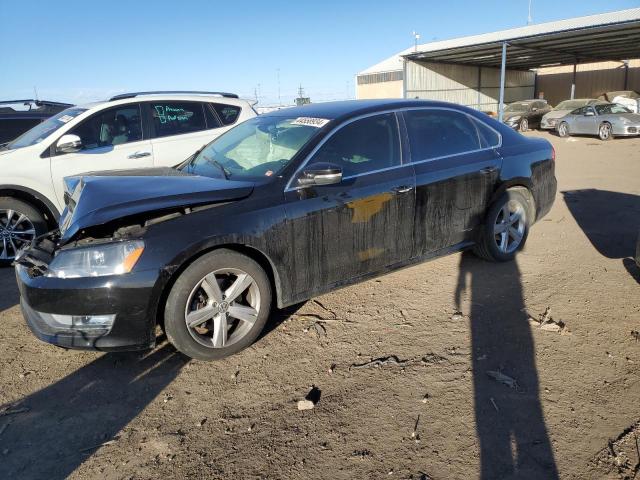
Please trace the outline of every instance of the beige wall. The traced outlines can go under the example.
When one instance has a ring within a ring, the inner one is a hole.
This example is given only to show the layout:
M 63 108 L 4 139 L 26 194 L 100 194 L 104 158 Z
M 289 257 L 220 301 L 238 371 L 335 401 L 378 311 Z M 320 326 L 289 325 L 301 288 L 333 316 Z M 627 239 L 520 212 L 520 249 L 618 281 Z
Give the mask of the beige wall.
M 622 62 L 599 62 L 576 65 L 576 89 L 574 98 L 596 98 L 603 93 L 609 91 L 624 90 L 624 83 L 625 69 Z M 554 105 L 570 97 L 573 74 L 573 65 L 543 68 L 538 70 L 537 85 L 537 93 L 543 93 L 548 102 Z M 636 59 L 629 62 L 628 80 L 626 89 L 640 91 L 640 59 Z
M 385 82 L 356 85 L 356 99 L 362 99 L 389 98 L 402 98 L 403 94 L 403 82 L 401 81 L 391 81 Z
M 470 66 L 424 62 L 406 62 L 406 80 L 407 98 L 416 98 L 446 101 L 468 106 L 485 111 L 496 111 L 498 107 L 500 79 L 500 70 L 496 68 Z M 529 71 L 507 70 L 505 84 L 505 102 L 509 103 L 514 101 L 534 98 L 535 73 Z

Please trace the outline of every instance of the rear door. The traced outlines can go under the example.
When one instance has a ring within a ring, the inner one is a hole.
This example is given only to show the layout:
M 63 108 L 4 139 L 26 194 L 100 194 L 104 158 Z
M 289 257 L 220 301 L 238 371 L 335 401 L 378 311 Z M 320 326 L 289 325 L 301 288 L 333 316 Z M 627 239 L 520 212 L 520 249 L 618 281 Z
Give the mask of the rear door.
M 308 187 L 298 190 L 295 176 L 285 194 L 287 216 L 293 236 L 291 267 L 295 276 L 296 296 L 300 298 L 309 296 L 326 288 L 369 273 L 382 271 L 386 267 L 410 258 L 413 250 L 413 229 L 415 190 L 415 179 L 412 166 L 403 162 L 398 121 L 396 113 L 381 113 L 354 120 L 341 127 L 320 145 L 302 170 L 313 167 L 314 163 L 331 163 L 342 168 L 343 178 L 339 184 Z
M 150 121 L 150 132 L 153 144 L 155 166 L 173 166 L 183 161 L 199 149 L 228 129 L 220 119 L 218 114 L 208 102 L 192 101 L 170 100 L 168 101 L 160 101 L 146 102 L 147 115 Z M 232 119 L 233 111 L 228 109 L 226 118 Z
M 153 148 L 150 140 L 145 136 L 140 104 L 134 103 L 101 110 L 80 123 L 67 133 L 78 135 L 82 141 L 82 150 L 74 153 L 59 154 L 54 152 L 51 161 L 51 172 L 54 188 L 59 202 L 63 203 L 63 186 L 62 179 L 67 176 L 93 171 L 153 167 Z
M 482 224 L 489 201 L 499 176 L 502 160 L 496 150 L 500 143 L 500 137 L 498 133 L 482 122 L 462 112 L 451 109 L 425 108 L 405 111 L 403 115 L 408 135 L 412 162 L 416 176 L 416 195 L 414 245 L 414 255 L 419 256 L 435 252 L 473 240 L 478 228 Z

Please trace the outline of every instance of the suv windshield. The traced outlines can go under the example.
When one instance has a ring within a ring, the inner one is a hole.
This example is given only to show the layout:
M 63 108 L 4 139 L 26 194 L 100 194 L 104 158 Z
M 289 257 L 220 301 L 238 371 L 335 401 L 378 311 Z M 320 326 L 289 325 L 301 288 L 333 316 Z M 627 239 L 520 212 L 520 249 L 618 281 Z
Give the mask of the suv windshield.
M 630 110 L 619 104 L 605 104 L 603 105 L 596 105 L 595 108 L 599 115 L 610 114 L 615 114 L 632 113 Z
M 505 108 L 505 112 L 524 112 L 528 111 L 531 104 L 530 103 L 522 102 L 517 102 L 515 103 L 510 104 Z
M 295 118 L 276 116 L 259 116 L 240 124 L 209 144 L 188 163 L 180 168 L 184 171 L 193 174 L 212 177 L 243 180 L 264 178 L 276 175 L 287 165 L 295 155 L 328 121 L 323 119 Z
M 51 117 L 27 131 L 7 145 L 6 148 L 10 150 L 38 144 L 52 133 L 88 109 L 73 107 L 65 110 Z

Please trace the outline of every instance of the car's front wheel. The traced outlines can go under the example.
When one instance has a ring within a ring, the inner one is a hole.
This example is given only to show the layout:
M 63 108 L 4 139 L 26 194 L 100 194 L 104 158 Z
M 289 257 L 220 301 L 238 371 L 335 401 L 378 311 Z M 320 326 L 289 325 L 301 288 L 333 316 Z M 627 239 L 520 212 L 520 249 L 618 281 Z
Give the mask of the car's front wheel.
M 603 141 L 607 141 L 609 140 L 613 137 L 612 132 L 612 125 L 607 122 L 603 122 L 599 127 L 598 134 L 599 138 Z
M 519 129 L 521 132 L 525 132 L 528 131 L 529 127 L 528 123 L 528 119 L 524 118 L 523 118 L 520 123 Z
M 168 339 L 179 351 L 192 358 L 203 360 L 217 360 L 236 353 L 252 344 L 260 334 L 270 314 L 272 295 L 271 285 L 265 272 L 253 259 L 231 250 L 219 249 L 204 255 L 184 270 L 173 286 L 167 298 L 164 315 L 164 328 Z
M 474 248 L 474 253 L 486 260 L 503 262 L 512 260 L 519 250 L 523 248 L 527 238 L 534 210 L 529 192 L 522 188 L 514 188 L 506 191 L 489 209 L 478 242 Z
M 570 135 L 569 131 L 569 127 L 567 123 L 562 121 L 559 125 L 557 130 L 560 137 L 567 137 Z
M 47 232 L 47 224 L 45 219 L 41 212 L 29 204 L 11 197 L 0 197 L 0 266 L 6 266 L 10 265 L 19 250 L 30 243 L 36 236 L 41 235 Z

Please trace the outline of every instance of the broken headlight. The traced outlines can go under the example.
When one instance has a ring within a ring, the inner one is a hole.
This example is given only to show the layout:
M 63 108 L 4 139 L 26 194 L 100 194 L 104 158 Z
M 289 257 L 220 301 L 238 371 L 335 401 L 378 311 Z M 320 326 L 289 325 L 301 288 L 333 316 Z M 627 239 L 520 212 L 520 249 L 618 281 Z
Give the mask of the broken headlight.
M 144 243 L 140 241 L 125 241 L 85 247 L 75 248 L 65 250 L 60 250 L 49 265 L 46 277 L 68 278 L 95 277 L 129 273 L 134 267 L 144 250 Z

